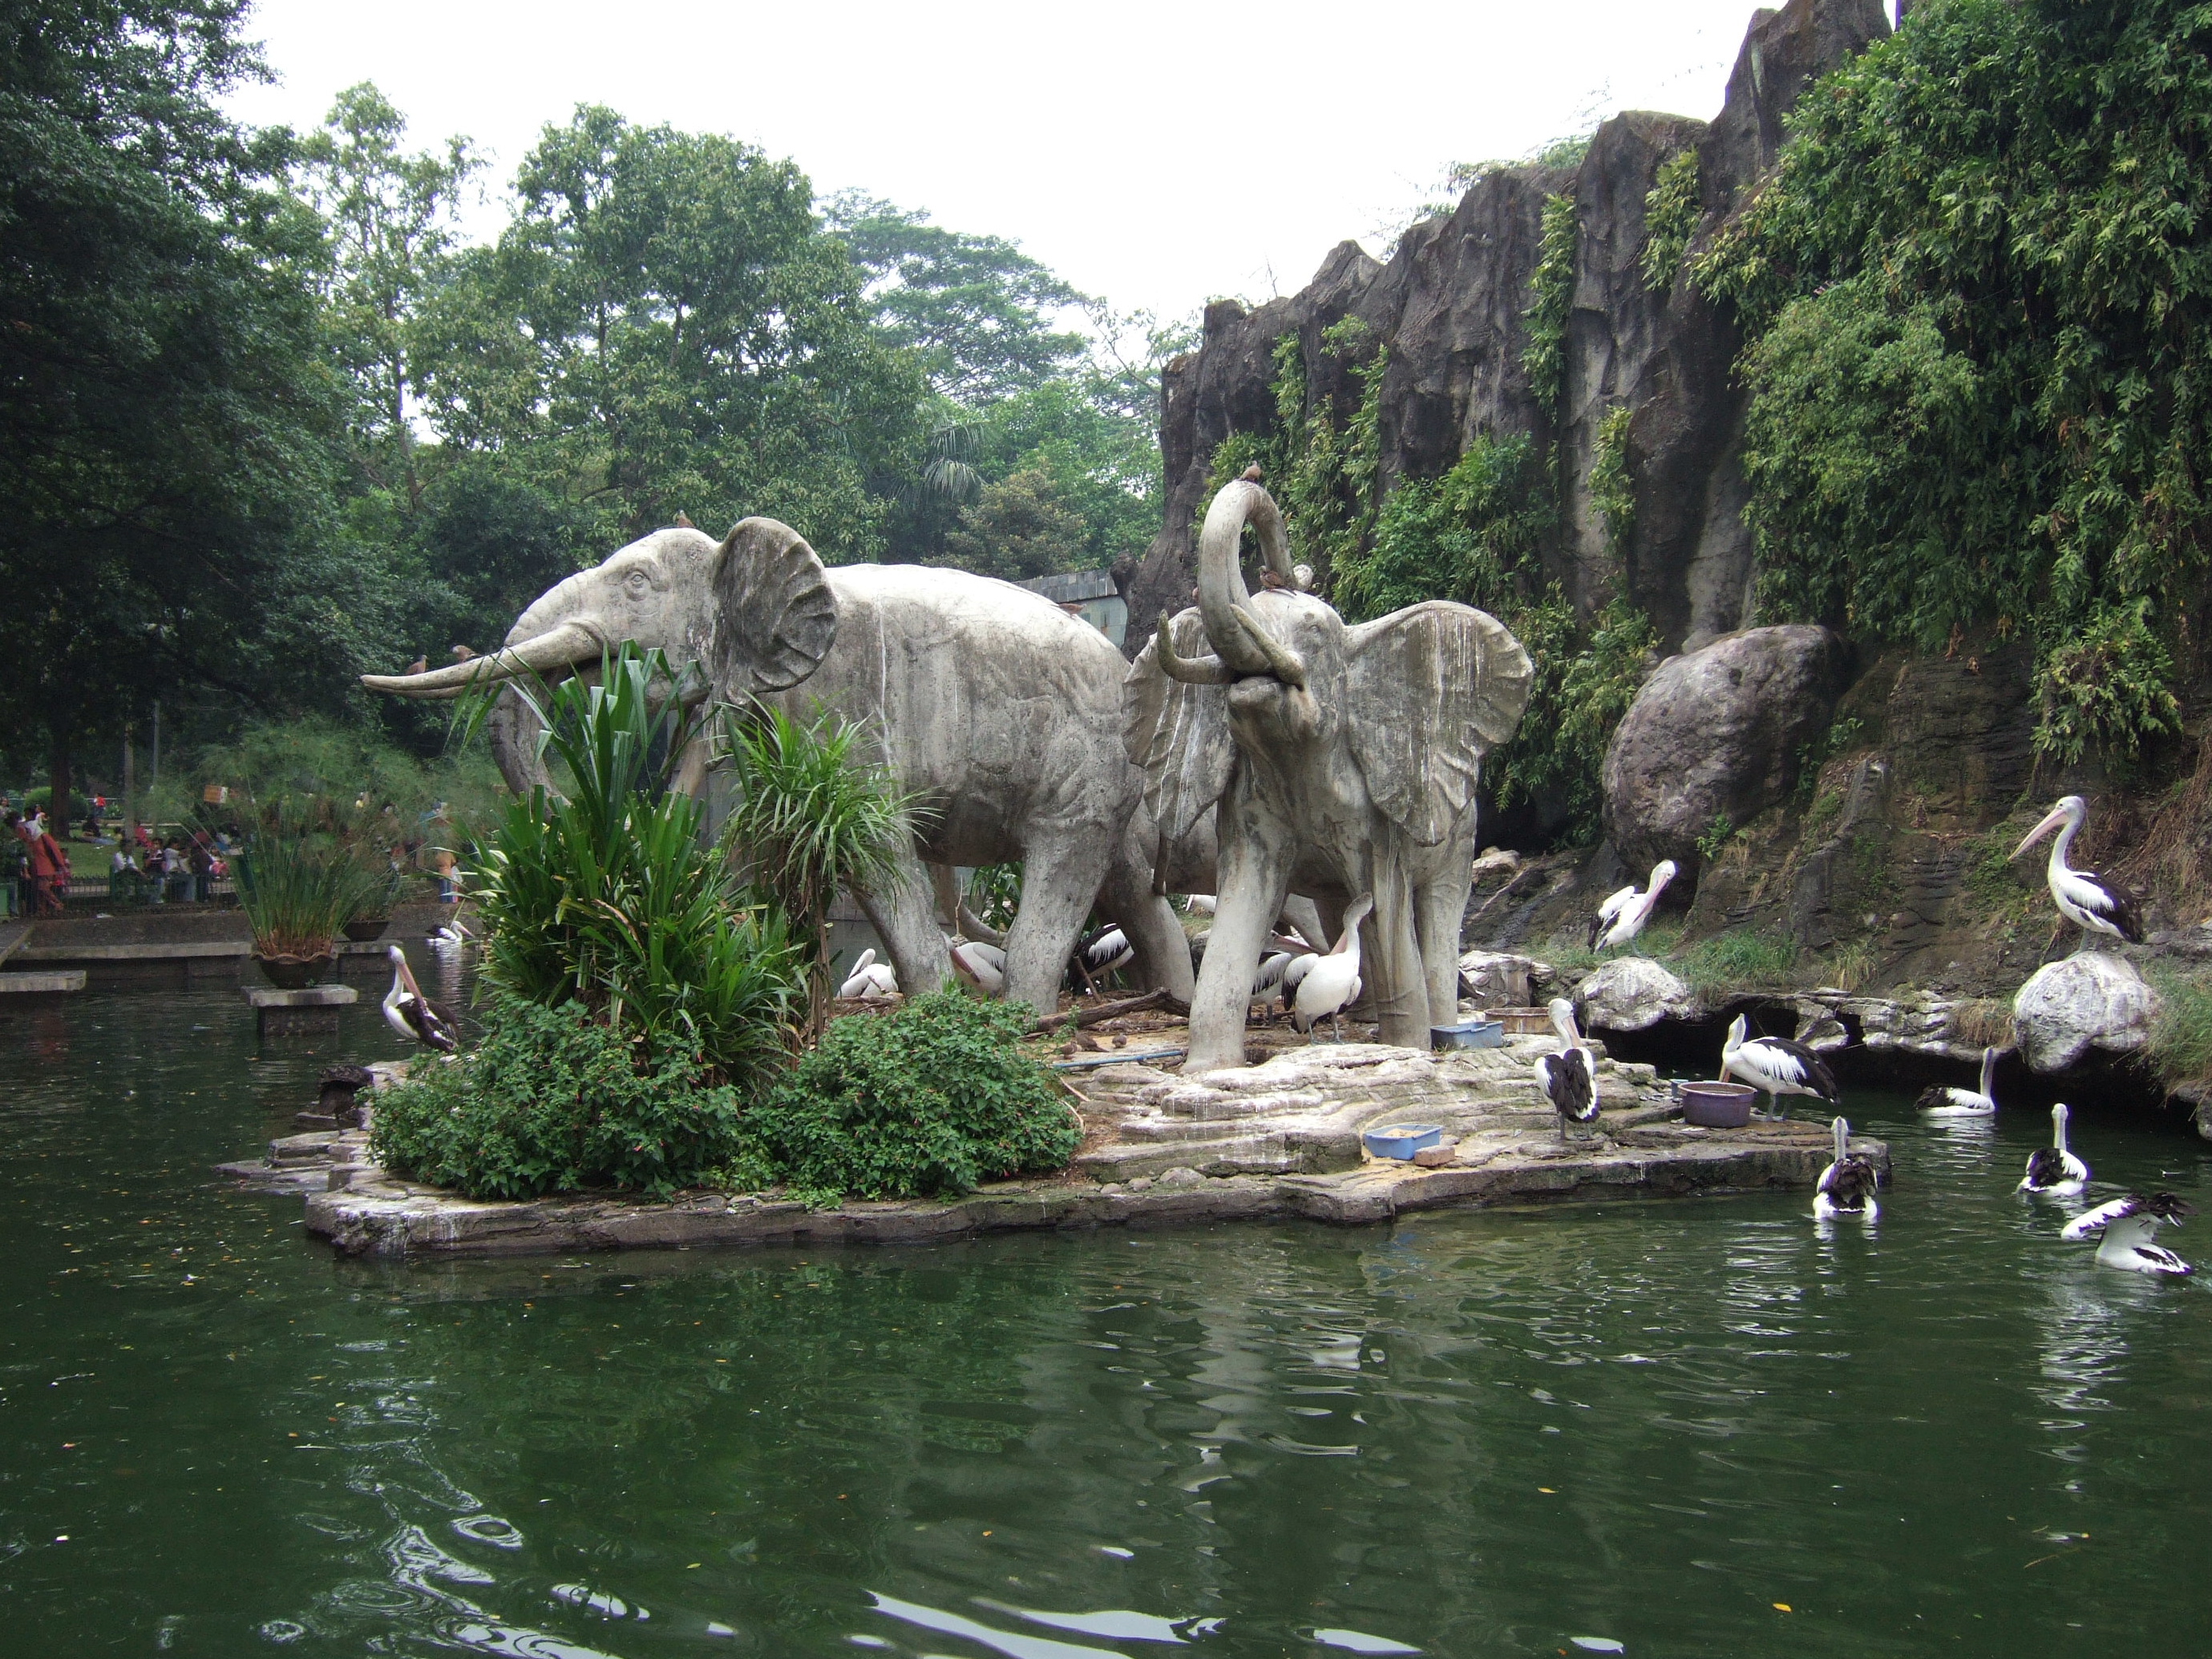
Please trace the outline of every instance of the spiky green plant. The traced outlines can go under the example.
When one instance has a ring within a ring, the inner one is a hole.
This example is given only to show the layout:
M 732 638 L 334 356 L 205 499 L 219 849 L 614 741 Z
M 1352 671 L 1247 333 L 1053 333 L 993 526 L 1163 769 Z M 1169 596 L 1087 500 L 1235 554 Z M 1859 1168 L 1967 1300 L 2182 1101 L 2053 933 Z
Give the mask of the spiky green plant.
M 252 826 L 245 847 L 231 860 L 236 890 L 252 933 L 255 951 L 266 957 L 316 958 L 326 954 L 343 929 L 379 892 L 377 879 L 353 855 L 349 848 L 318 822 L 313 805 L 285 798 L 252 811 Z

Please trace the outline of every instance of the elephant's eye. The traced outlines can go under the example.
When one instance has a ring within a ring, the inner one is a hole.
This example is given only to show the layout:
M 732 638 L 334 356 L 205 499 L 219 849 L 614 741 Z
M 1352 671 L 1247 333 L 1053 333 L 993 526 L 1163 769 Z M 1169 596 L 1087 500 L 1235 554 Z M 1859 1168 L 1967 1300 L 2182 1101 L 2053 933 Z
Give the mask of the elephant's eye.
M 632 570 L 624 580 L 626 592 L 632 599 L 641 599 L 650 591 L 651 584 L 649 576 L 643 570 Z

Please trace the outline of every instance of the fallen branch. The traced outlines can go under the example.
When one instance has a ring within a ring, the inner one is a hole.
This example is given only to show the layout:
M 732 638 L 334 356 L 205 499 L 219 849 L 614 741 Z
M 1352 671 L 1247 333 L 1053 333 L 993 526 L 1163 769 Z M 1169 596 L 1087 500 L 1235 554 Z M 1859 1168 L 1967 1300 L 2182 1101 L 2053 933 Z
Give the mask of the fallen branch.
M 1046 1035 L 1065 1030 L 1071 1020 L 1079 1030 L 1125 1014 L 1160 1007 L 1186 1016 L 1189 1007 L 1164 990 L 1157 989 L 1135 998 L 1109 1003 L 1085 1009 L 1077 1009 L 1038 1018 L 1030 1029 L 1030 1036 Z

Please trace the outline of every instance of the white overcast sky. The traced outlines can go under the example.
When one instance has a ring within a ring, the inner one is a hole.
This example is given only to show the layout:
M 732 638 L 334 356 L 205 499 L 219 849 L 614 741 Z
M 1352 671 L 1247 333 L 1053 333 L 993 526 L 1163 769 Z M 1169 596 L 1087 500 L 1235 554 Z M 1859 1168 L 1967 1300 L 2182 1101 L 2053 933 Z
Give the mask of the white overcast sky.
M 1745 0 L 1480 0 L 1229 5 L 1209 0 L 1103 5 L 705 3 L 703 0 L 260 0 L 246 31 L 263 40 L 278 82 L 238 92 L 232 109 L 253 123 L 318 124 L 342 87 L 373 80 L 409 118 L 414 146 L 465 133 L 490 155 L 489 179 L 501 191 L 541 128 L 586 101 L 607 104 L 636 122 L 727 133 L 800 164 L 822 195 L 851 185 L 928 213 L 946 228 L 1009 236 L 1080 289 L 1173 319 L 1222 294 L 1258 300 L 1301 287 L 1331 246 L 1349 236 L 1378 252 L 1377 228 L 1402 222 L 1452 161 L 1517 155 L 1622 108 L 1653 108 L 1711 118 L 1753 8 Z M 496 198 L 474 216 L 485 235 L 500 222 Z

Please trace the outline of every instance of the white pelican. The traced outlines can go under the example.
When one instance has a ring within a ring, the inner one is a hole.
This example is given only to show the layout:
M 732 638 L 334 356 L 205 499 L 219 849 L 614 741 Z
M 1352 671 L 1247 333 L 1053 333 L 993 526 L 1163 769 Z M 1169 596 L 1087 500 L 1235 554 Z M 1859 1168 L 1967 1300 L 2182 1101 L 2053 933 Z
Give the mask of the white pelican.
M 1188 912 L 1196 915 L 1212 915 L 1216 913 L 1218 901 L 1215 894 L 1193 894 L 1185 896 Z
M 2114 882 L 2094 872 L 2072 870 L 2067 864 L 2068 854 L 2086 818 L 2086 801 L 2078 794 L 2061 798 L 2045 818 L 2024 837 L 2010 857 L 2016 859 L 2053 830 L 2059 831 L 2048 859 L 2047 882 L 2056 906 L 2063 917 L 2081 927 L 2085 947 L 2092 933 L 2139 944 L 2143 935 L 2134 897 Z
M 1840 1104 L 1840 1091 L 1832 1073 L 1816 1052 L 1792 1040 L 1765 1036 L 1747 1040 L 1748 1018 L 1740 1014 L 1729 1026 L 1722 1056 L 1722 1079 L 1732 1074 L 1769 1096 L 1773 1115 L 1780 1117 L 1779 1096 L 1785 1093 L 1814 1097 L 1832 1105 Z
M 1929 1087 L 1918 1097 L 1916 1107 L 1925 1115 L 1946 1116 L 1991 1116 L 1998 1110 L 1992 1090 L 1994 1069 L 2000 1048 L 1987 1046 L 1984 1052 L 1978 1089 L 1971 1091 L 1953 1086 Z
M 2168 1250 L 2148 1242 L 2161 1223 L 2180 1224 L 2184 1218 L 2195 1212 L 2194 1207 L 2169 1192 L 2147 1195 L 2133 1193 L 2076 1216 L 2063 1231 L 2062 1238 L 2080 1240 L 2101 1231 L 2104 1235 L 2094 1259 L 2100 1266 L 2154 1273 L 2185 1276 L 2193 1273 L 2192 1266 Z
M 1321 958 L 1319 953 L 1309 951 L 1294 956 L 1285 963 L 1279 980 L 1279 996 L 1285 1012 L 1291 1012 L 1295 996 L 1305 976 Z
M 1603 902 L 1590 925 L 1589 945 L 1594 951 L 1617 948 L 1632 944 L 1640 934 L 1656 908 L 1664 888 L 1677 873 L 1677 866 L 1672 860 L 1663 860 L 1653 867 L 1644 890 L 1639 892 L 1632 884 L 1618 890 Z
M 1838 1115 L 1832 1120 L 1833 1158 L 1817 1179 L 1814 1214 L 1823 1220 L 1854 1215 L 1869 1222 L 1878 1215 L 1877 1190 L 1880 1175 L 1873 1161 L 1864 1154 L 1851 1152 L 1848 1148 L 1850 1129 L 1847 1120 Z
M 1591 1060 L 1578 1030 L 1573 1002 L 1560 997 L 1548 1005 L 1553 1028 L 1567 1047 L 1559 1052 L 1544 1054 L 1534 1063 L 1533 1074 L 1537 1085 L 1556 1111 L 1562 1144 L 1566 1140 L 1568 1123 L 1589 1124 L 1597 1121 L 1599 1107 Z
M 1285 972 L 1294 958 L 1291 952 L 1278 950 L 1264 956 L 1255 972 L 1251 994 L 1254 998 L 1263 1000 L 1268 999 L 1282 981 Z
M 447 923 L 433 930 L 425 941 L 434 950 L 451 949 L 475 943 L 475 937 L 467 928 L 461 917 L 457 914 Z
M 865 949 L 836 994 L 840 999 L 880 1000 L 897 993 L 895 969 L 888 963 L 876 963 L 874 948 Z
M 956 972 L 988 995 L 996 996 L 1003 988 L 1005 956 L 1003 949 L 980 942 L 963 940 L 949 942 L 951 957 Z
M 2067 1133 L 2070 1111 L 2063 1102 L 2052 1107 L 2053 1139 L 2051 1146 L 2038 1149 L 2029 1158 L 2025 1176 L 2016 1191 L 2063 1196 L 2076 1195 L 2083 1190 L 2092 1173 L 2088 1166 L 2068 1149 Z
M 1081 937 L 1071 956 L 1069 981 L 1088 984 L 1097 977 L 1124 967 L 1134 960 L 1135 951 L 1119 925 L 1107 925 Z
M 1302 978 L 1293 999 L 1293 1024 L 1313 1042 L 1313 1026 L 1324 1016 L 1330 1018 L 1337 1040 L 1341 1041 L 1340 1012 L 1357 999 L 1362 988 L 1359 926 L 1373 908 L 1372 897 L 1362 896 L 1345 915 L 1343 932 L 1330 953 L 1317 957 Z
M 386 1024 L 403 1039 L 421 1043 L 443 1053 L 454 1053 L 458 1046 L 455 1024 L 450 1012 L 425 998 L 416 981 L 401 946 L 393 944 L 386 952 L 395 969 L 392 985 L 381 1004 Z

